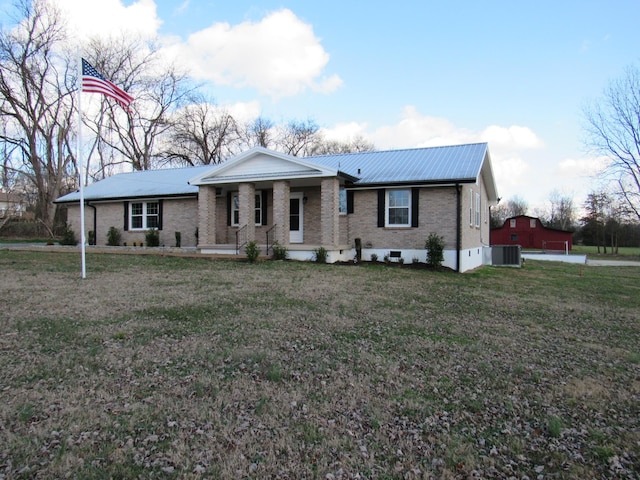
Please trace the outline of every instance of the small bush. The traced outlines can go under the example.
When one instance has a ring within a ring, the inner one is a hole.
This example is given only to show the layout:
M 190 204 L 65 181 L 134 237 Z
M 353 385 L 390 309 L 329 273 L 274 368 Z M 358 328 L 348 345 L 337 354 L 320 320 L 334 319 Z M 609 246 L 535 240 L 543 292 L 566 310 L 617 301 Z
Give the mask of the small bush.
M 257 260 L 259 256 L 261 251 L 257 245 L 256 240 L 251 240 L 253 241 L 248 242 L 245 248 L 245 252 L 248 260 L 251 263 L 255 263 Z
M 64 230 L 62 238 L 59 243 L 62 245 L 77 245 L 78 241 L 74 231 L 67 225 Z
M 427 239 L 425 245 L 426 250 L 427 248 L 427 256 L 426 258 L 427 264 L 433 267 L 440 267 L 444 259 L 444 238 L 434 233 L 431 233 Z
M 384 263 L 388 265 L 392 262 L 391 261 L 390 254 L 385 254 L 383 258 Z
M 275 242 L 273 246 L 273 254 L 272 258 L 275 260 L 286 260 L 288 257 L 288 250 L 285 246 L 281 245 L 277 242 Z
M 155 229 L 150 229 L 145 232 L 145 237 L 146 243 L 148 247 L 158 247 L 160 244 L 159 231 Z
M 327 263 L 328 257 L 328 252 L 324 247 L 320 247 L 316 249 L 314 249 L 314 261 L 317 263 Z
M 176 247 L 179 248 L 181 247 L 181 232 L 177 231 L 175 233 Z
M 112 246 L 119 246 L 121 241 L 121 235 L 119 230 L 113 226 L 111 226 L 108 231 L 107 236 L 107 245 Z
M 89 245 L 96 245 L 95 231 L 91 230 L 88 233 L 88 238 L 87 240 Z
M 370 257 L 372 263 L 373 262 L 377 262 L 378 260 L 378 255 L 376 253 L 372 253 Z

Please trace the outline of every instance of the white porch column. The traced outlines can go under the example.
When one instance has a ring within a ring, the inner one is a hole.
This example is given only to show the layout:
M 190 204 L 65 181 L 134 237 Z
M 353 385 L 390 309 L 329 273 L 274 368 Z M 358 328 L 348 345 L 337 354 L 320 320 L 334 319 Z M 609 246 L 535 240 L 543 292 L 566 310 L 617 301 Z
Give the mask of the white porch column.
M 339 188 L 340 186 L 338 178 L 323 178 L 321 182 L 321 242 L 323 247 L 334 247 L 339 245 Z
M 241 228 L 246 225 L 246 236 L 247 242 L 255 240 L 255 185 L 251 183 L 241 183 L 239 186 L 239 225 Z
M 290 185 L 288 181 L 274 181 L 273 186 L 273 223 L 277 225 L 275 240 L 277 240 L 280 245 L 289 245 L 290 215 Z
M 216 244 L 216 190 L 215 186 L 204 185 L 199 187 L 198 198 L 198 237 L 197 242 L 199 246 L 213 245 Z

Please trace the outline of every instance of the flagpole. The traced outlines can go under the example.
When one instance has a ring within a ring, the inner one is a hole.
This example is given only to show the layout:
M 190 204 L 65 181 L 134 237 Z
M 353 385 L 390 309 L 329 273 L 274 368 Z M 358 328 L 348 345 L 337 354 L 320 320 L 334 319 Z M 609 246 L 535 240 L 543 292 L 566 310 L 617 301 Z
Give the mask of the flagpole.
M 78 116 L 77 154 L 77 169 L 79 178 L 80 192 L 80 217 L 81 233 L 80 237 L 81 247 L 81 275 L 84 280 L 86 277 L 86 260 L 85 237 L 85 221 L 84 188 L 83 162 L 82 155 L 82 113 L 81 103 L 82 91 L 82 58 L 78 54 L 77 94 Z

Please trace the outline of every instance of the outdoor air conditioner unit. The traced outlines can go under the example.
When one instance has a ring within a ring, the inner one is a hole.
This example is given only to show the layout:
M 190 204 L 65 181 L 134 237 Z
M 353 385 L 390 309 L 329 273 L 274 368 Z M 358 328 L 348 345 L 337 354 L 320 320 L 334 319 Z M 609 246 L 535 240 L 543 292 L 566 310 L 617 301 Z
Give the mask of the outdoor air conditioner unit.
M 492 248 L 492 265 L 497 266 L 512 266 L 521 267 L 522 262 L 521 251 L 521 245 L 494 245 Z

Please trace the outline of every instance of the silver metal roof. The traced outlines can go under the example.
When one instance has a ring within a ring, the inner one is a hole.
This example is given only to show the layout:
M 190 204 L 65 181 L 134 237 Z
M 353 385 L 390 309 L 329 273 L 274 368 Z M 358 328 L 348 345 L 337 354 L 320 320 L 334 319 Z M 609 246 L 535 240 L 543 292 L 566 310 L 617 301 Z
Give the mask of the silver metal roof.
M 488 143 L 478 143 L 461 145 L 385 151 L 379 151 L 306 157 L 305 162 L 334 170 L 339 173 L 353 177 L 355 186 L 365 185 L 445 183 L 462 182 L 475 182 L 480 175 L 488 153 Z M 84 194 L 86 200 L 90 201 L 135 198 L 192 195 L 198 194 L 198 186 L 188 184 L 190 180 L 205 174 L 215 175 L 216 169 L 225 169 L 225 164 L 214 166 L 204 166 L 174 169 L 150 170 L 115 175 L 85 187 Z M 56 203 L 79 201 L 81 195 L 76 191 L 59 198 Z M 485 167 L 488 168 L 491 193 L 495 196 L 490 160 Z
M 308 157 L 306 160 L 333 168 L 358 178 L 356 185 L 373 184 L 442 182 L 457 181 L 475 181 L 480 173 L 488 148 L 487 142 L 463 145 L 384 151 L 379 151 Z
M 84 196 L 87 201 L 107 200 L 121 198 L 137 198 L 171 196 L 188 195 L 194 195 L 198 193 L 198 187 L 190 185 L 188 180 L 215 167 L 209 166 L 204 166 L 170 169 L 140 171 L 118 174 L 84 187 Z M 80 194 L 78 190 L 56 199 L 56 203 L 75 202 L 80 201 Z

